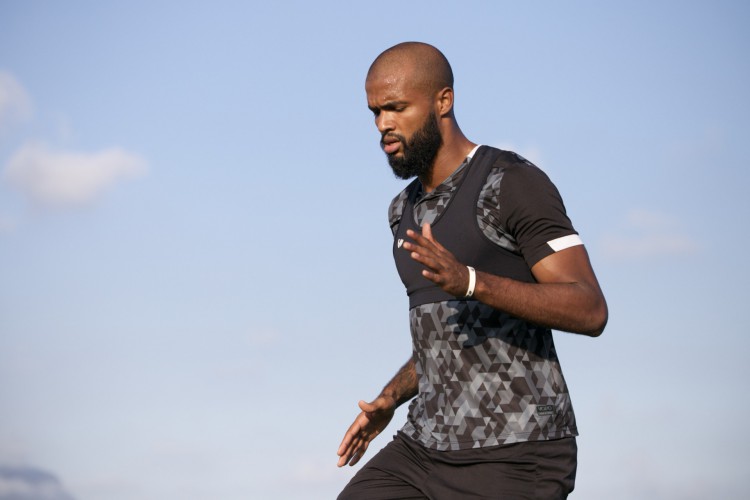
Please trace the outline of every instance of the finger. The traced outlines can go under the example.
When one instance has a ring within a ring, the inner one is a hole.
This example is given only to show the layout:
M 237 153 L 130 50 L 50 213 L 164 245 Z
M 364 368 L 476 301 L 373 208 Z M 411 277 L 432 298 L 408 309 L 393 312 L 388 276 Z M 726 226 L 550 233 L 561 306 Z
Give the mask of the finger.
M 351 445 L 352 443 L 353 442 L 344 440 L 346 441 L 342 442 L 337 451 L 337 455 L 342 458 L 349 454 L 350 454 Z
M 340 457 L 337 463 L 338 468 L 348 464 L 351 461 L 352 457 L 356 455 L 356 449 L 351 449 L 345 454 Z
M 337 465 L 340 467 L 348 463 L 350 466 L 356 464 L 367 449 L 371 440 L 371 438 L 360 435 L 356 437 L 346 451 L 340 458 Z
M 441 284 L 442 280 L 443 281 L 442 277 L 438 274 L 431 271 L 425 269 L 425 270 L 422 271 L 422 275 L 427 279 L 437 284 Z
M 362 430 L 362 426 L 359 422 L 359 418 L 350 426 L 341 442 L 337 453 L 340 455 L 344 454 L 346 449 L 351 447 L 357 437 Z
M 437 255 L 432 251 L 426 247 L 422 247 L 415 245 L 410 245 L 407 249 L 410 253 L 410 257 L 414 260 L 424 265 L 434 269 L 435 268 L 435 264 L 439 259 Z M 405 248 L 407 243 L 404 243 Z
M 427 257 L 435 260 L 439 258 L 439 248 L 429 240 L 421 236 L 417 235 L 417 233 L 411 233 L 415 235 L 415 240 L 411 242 L 407 241 L 403 243 L 403 247 L 405 250 L 410 252 L 412 258 L 419 261 L 419 257 Z
M 428 250 L 424 252 L 424 248 L 422 251 L 412 251 L 409 256 L 414 260 L 418 262 L 426 267 L 428 272 L 432 271 L 438 273 L 443 269 L 442 262 L 438 256 Z
M 407 236 L 415 241 L 412 243 L 406 242 L 405 241 L 404 246 L 408 243 L 413 247 L 414 246 L 428 247 L 432 242 L 419 233 L 408 228 L 407 232 Z
M 351 447 L 353 439 L 353 436 L 351 436 L 347 433 L 341 443 L 337 450 L 337 455 L 342 456 L 346 454 L 347 450 Z
M 367 427 L 370 423 L 370 418 L 367 413 L 364 411 L 358 415 L 346 432 L 338 449 L 337 454 L 341 456 L 347 454 L 349 449 L 350 450 L 357 448 L 363 439 L 366 439 L 368 434 Z M 372 406 L 377 412 L 377 407 L 369 403 L 360 400 L 360 405 L 364 405 L 366 407 Z
M 361 437 L 357 436 L 351 440 L 345 448 L 340 448 L 337 453 L 340 457 L 338 462 L 339 466 L 342 466 L 349 462 L 352 456 L 356 454 L 358 449 L 362 447 L 362 442 Z
M 407 235 L 415 241 L 405 241 L 403 244 L 403 248 L 411 253 L 411 257 L 418 261 L 418 256 L 429 256 L 436 260 L 439 256 L 439 248 L 429 240 L 415 232 L 411 230 L 407 230 Z
M 435 249 L 435 251 L 441 251 L 445 249 L 435 238 L 433 234 L 431 225 L 430 223 L 426 223 L 421 226 L 422 230 L 420 234 L 410 230 L 407 230 L 407 235 L 411 237 L 410 231 L 416 236 L 412 237 L 417 241 L 418 241 L 424 246 L 428 246 Z
M 356 454 L 355 453 L 349 463 L 349 466 L 353 466 L 357 464 L 360 460 L 361 456 L 362 458 L 363 452 L 359 449 Z
M 422 236 L 423 236 L 430 241 L 434 243 L 434 239 L 432 234 L 431 225 L 430 223 L 426 223 L 422 225 Z
M 366 452 L 369 445 L 369 441 L 367 441 L 361 445 L 353 456 L 349 463 L 350 466 L 353 466 L 357 464 L 365 453 Z
M 342 464 L 346 464 L 356 452 L 360 445 L 359 441 L 353 442 L 342 451 L 339 455 L 340 456 L 339 463 Z
M 338 467 L 342 467 L 348 463 L 353 453 L 353 450 L 347 450 L 346 453 L 341 453 L 339 454 L 339 458 L 337 464 Z

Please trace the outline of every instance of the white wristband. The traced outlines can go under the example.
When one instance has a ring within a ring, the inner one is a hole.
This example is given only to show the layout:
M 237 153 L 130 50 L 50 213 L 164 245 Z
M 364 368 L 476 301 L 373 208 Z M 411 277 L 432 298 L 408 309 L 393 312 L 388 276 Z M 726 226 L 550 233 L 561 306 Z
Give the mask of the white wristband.
M 469 272 L 469 283 L 467 291 L 464 298 L 470 298 L 473 296 L 476 283 L 476 273 L 474 268 L 470 266 L 466 266 Z

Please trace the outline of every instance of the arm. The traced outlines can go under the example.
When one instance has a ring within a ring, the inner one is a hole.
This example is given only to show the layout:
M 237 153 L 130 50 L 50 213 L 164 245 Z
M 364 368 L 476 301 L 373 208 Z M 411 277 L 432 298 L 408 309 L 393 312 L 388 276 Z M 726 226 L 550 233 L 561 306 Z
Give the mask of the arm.
M 358 403 L 361 411 L 347 431 L 340 445 L 337 453 L 339 457 L 338 466 L 341 467 L 348 464 L 352 466 L 356 464 L 366 451 L 371 441 L 388 425 L 397 407 L 417 395 L 418 385 L 414 361 L 412 357 L 384 388 L 376 399 L 369 403 L 362 401 Z
M 606 324 L 608 315 L 606 303 L 592 268 L 585 247 L 579 245 L 552 254 L 536 263 L 531 270 L 538 283 L 527 283 L 478 271 L 474 298 L 486 304 L 532 323 L 556 329 L 593 336 L 600 335 Z M 403 248 L 411 252 L 411 257 L 425 266 L 424 276 L 437 284 L 446 291 L 460 298 L 465 295 L 469 281 L 469 272 L 465 265 L 458 262 L 453 255 L 434 239 L 429 224 L 424 224 L 421 236 L 412 230 L 406 233 L 414 242 L 405 242 Z

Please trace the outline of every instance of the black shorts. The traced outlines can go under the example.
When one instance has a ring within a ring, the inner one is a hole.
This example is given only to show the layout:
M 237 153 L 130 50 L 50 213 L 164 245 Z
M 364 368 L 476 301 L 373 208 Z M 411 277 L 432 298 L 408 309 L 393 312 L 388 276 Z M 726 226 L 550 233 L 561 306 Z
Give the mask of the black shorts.
M 535 441 L 485 448 L 454 451 L 437 451 L 426 448 L 400 433 L 354 476 L 339 496 L 337 500 L 387 500 L 426 499 L 439 500 L 466 499 L 519 499 L 549 500 L 564 499 L 574 488 L 577 460 L 577 445 L 574 437 L 547 441 Z

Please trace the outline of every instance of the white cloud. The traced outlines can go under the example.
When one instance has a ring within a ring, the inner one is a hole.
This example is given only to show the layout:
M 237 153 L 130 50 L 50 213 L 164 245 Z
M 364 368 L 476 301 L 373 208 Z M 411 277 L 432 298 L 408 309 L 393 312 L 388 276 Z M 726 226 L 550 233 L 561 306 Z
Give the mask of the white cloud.
M 687 235 L 671 234 L 658 234 L 654 233 L 631 237 L 606 236 L 603 240 L 603 247 L 606 254 L 613 257 L 632 257 L 636 258 L 643 257 L 664 256 L 693 253 L 697 249 L 697 245 Z
M 605 254 L 611 257 L 620 258 L 640 258 L 670 256 L 688 254 L 696 252 L 699 247 L 695 240 L 685 233 L 679 220 L 667 214 L 640 209 L 634 209 L 627 214 L 623 223 L 619 225 L 616 234 L 608 234 L 603 237 L 601 243 Z
M 12 74 L 4 71 L 0 71 L 0 132 L 7 128 L 12 122 L 27 120 L 31 115 L 32 106 L 30 97 L 24 88 Z
M 670 215 L 659 212 L 642 209 L 631 209 L 626 215 L 625 220 L 628 225 L 632 227 L 644 230 L 662 230 L 672 228 L 679 225 L 678 219 Z
M 16 152 L 7 163 L 4 173 L 4 178 L 35 203 L 60 207 L 81 205 L 92 202 L 118 181 L 142 175 L 146 172 L 148 167 L 146 161 L 138 156 L 118 148 L 112 148 L 93 153 L 62 151 L 50 151 L 42 143 L 32 142 L 25 145 Z

